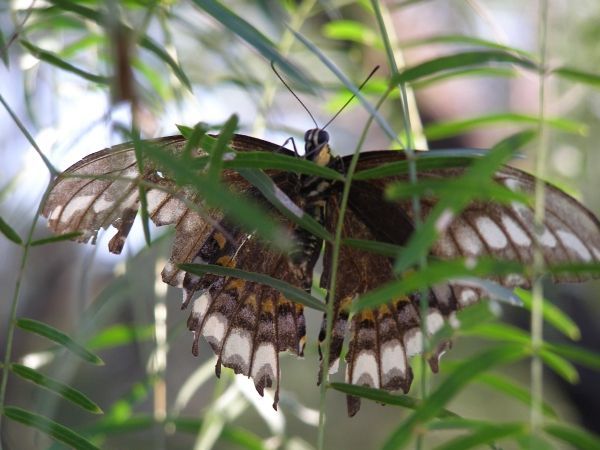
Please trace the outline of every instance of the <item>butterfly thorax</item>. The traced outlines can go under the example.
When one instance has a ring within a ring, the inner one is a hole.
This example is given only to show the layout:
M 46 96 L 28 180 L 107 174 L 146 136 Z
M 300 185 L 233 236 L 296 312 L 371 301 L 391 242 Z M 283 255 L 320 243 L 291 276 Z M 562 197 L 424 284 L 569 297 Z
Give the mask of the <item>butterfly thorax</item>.
M 303 210 L 312 217 L 320 224 L 324 226 L 326 198 L 332 186 L 332 182 L 317 176 L 302 175 L 300 179 L 300 194 L 303 200 Z M 290 253 L 290 261 L 294 268 L 303 272 L 314 266 L 321 250 L 322 242 L 320 238 L 301 228 L 297 228 L 295 232 L 296 248 Z M 305 136 L 305 158 L 312 161 L 321 166 L 331 165 L 332 159 L 329 143 L 329 134 L 324 130 L 316 128 L 306 131 Z M 311 285 L 304 288 L 310 290 Z

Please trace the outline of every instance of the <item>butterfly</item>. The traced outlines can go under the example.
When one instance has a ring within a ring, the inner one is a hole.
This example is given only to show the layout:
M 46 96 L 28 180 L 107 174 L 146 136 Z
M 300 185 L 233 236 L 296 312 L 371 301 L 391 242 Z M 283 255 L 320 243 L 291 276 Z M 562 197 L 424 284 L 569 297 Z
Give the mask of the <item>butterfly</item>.
M 95 241 L 98 231 L 112 225 L 118 230 L 108 245 L 111 252 L 120 253 L 140 206 L 139 183 L 144 182 L 147 215 L 157 226 L 175 225 L 175 235 L 170 258 L 162 272 L 163 282 L 183 289 L 183 308 L 192 308 L 186 325 L 193 334 L 192 354 L 198 355 L 201 335 L 217 355 L 216 376 L 224 366 L 252 378 L 258 392 L 275 387 L 275 409 L 278 404 L 280 380 L 279 353 L 287 351 L 302 357 L 306 340 L 304 308 L 273 287 L 238 278 L 211 274 L 200 276 L 180 270 L 180 263 L 212 264 L 265 274 L 310 292 L 317 261 L 322 251 L 324 268 L 319 285 L 327 290 L 331 279 L 332 246 L 281 215 L 252 184 L 233 169 L 222 169 L 221 181 L 233 191 L 244 194 L 265 207 L 290 233 L 296 245 L 290 252 L 274 249 L 237 224 L 218 209 L 204 204 L 201 194 L 185 186 L 178 186 L 156 162 L 145 162 L 141 174 L 133 144 L 123 144 L 91 154 L 69 168 L 54 181 L 42 213 L 56 234 L 80 231 L 77 242 Z M 333 325 L 330 343 L 330 374 L 338 369 L 345 339 L 348 339 L 345 380 L 352 384 L 408 392 L 413 377 L 409 359 L 422 351 L 421 313 L 418 293 L 391 298 L 387 304 L 348 315 L 354 299 L 396 278 L 393 258 L 349 245 L 341 246 L 333 301 Z M 526 204 L 473 201 L 443 227 L 430 251 L 430 257 L 442 259 L 489 257 L 532 264 L 535 236 L 533 211 Z M 410 200 L 388 201 L 383 197 L 387 184 L 408 179 L 405 172 L 377 178 L 356 179 L 352 182 L 342 232 L 342 238 L 384 242 L 400 246 L 408 242 L 415 229 L 417 219 L 424 220 L 436 205 L 437 199 L 427 195 L 420 200 L 421 218 L 416 218 Z M 538 238 L 546 265 L 600 261 L 600 221 L 578 201 L 547 183 L 544 225 Z M 266 172 L 279 193 L 300 213 L 310 216 L 333 234 L 340 216 L 343 182 L 311 175 L 271 169 Z M 454 313 L 488 295 L 483 288 L 453 279 L 430 286 L 426 321 L 428 334 L 434 334 Z M 306 132 L 304 159 L 346 175 L 351 157 L 332 157 L 328 132 L 317 127 Z M 536 178 L 517 169 L 502 165 L 492 178 L 498 185 L 532 195 Z M 277 144 L 235 133 L 228 146 L 235 153 L 262 151 L 298 157 L 297 153 Z M 360 153 L 355 173 L 406 160 L 404 152 L 389 150 Z M 450 180 L 462 176 L 469 162 L 462 161 L 459 166 L 418 169 L 419 180 Z M 182 136 L 169 136 L 150 141 L 175 159 L 184 154 L 187 140 Z M 530 281 L 523 275 L 496 276 L 495 282 L 507 287 L 529 287 Z M 449 345 L 443 342 L 429 358 L 431 369 L 437 372 L 438 358 Z M 360 409 L 359 399 L 348 396 L 348 413 L 352 416 Z M 208 156 L 201 147 L 194 148 L 194 158 Z M 580 276 L 561 276 L 558 281 L 579 281 Z M 320 347 L 325 339 L 325 318 L 319 336 Z

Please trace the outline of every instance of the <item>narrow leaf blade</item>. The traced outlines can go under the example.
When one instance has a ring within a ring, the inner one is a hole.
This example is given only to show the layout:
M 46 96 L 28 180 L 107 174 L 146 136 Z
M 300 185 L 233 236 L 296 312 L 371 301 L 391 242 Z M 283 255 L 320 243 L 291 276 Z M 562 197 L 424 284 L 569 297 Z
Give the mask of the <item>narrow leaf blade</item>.
M 21 318 L 17 320 L 17 326 L 23 330 L 37 334 L 57 343 L 89 363 L 97 365 L 103 365 L 104 363 L 101 358 L 77 343 L 67 335 L 61 331 L 47 324 L 36 320 L 25 318 Z
M 23 242 L 21 238 L 16 231 L 15 232 L 11 226 L 0 217 L 0 232 L 5 235 L 6 238 L 15 243 L 21 246 Z
M 38 385 L 53 392 L 67 400 L 94 414 L 102 414 L 101 408 L 87 396 L 80 391 L 54 379 L 45 375 L 38 371 L 20 364 L 13 363 L 11 366 L 11 371 L 22 378 Z
M 2 412 L 5 416 L 13 420 L 37 429 L 58 441 L 66 444 L 73 448 L 80 450 L 100 450 L 95 445 L 75 431 L 48 418 L 28 411 L 21 408 L 10 406 L 5 406 Z
M 311 296 L 304 291 L 290 284 L 264 274 L 254 272 L 250 272 L 232 268 L 209 264 L 180 264 L 179 268 L 189 273 L 201 276 L 208 273 L 223 276 L 229 276 L 267 285 L 277 290 L 290 300 L 298 302 L 308 307 L 321 311 L 325 311 L 325 306 L 322 302 Z

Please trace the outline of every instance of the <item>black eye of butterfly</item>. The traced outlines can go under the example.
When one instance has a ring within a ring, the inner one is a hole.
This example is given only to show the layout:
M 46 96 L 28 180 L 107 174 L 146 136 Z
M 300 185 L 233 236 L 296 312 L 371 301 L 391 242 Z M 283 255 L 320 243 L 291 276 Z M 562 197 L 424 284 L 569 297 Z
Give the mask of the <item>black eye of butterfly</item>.
M 157 225 L 174 224 L 176 233 L 171 256 L 161 275 L 164 282 L 183 289 L 184 306 L 193 303 L 187 325 L 194 335 L 192 351 L 197 356 L 200 336 L 204 337 L 218 356 L 217 373 L 223 365 L 252 378 L 259 393 L 275 384 L 275 408 L 280 384 L 279 353 L 287 350 L 302 355 L 305 341 L 305 320 L 302 307 L 271 287 L 225 276 L 207 275 L 200 277 L 180 271 L 178 263 L 218 264 L 268 275 L 311 292 L 313 272 L 323 241 L 281 217 L 277 218 L 292 229 L 302 246 L 293 256 L 277 252 L 227 220 L 217 209 L 204 210 L 209 219 L 188 208 L 183 200 L 200 203 L 202 198 L 158 173 L 167 173 L 153 164 L 144 164 L 144 172 L 139 174 L 133 146 L 125 144 L 89 155 L 56 179 L 43 210 L 51 229 L 59 234 L 81 231 L 76 241 L 85 242 L 95 238 L 99 230 L 112 224 L 118 231 L 108 245 L 112 253 L 120 252 L 139 208 L 137 179 L 146 182 L 147 216 Z M 410 358 L 421 351 L 421 314 L 416 294 L 390 299 L 386 305 L 354 314 L 350 324 L 347 310 L 354 298 L 394 278 L 391 258 L 343 245 L 339 257 L 329 371 L 337 369 L 344 339 L 349 335 L 346 377 L 347 383 L 408 392 L 412 379 Z M 448 223 L 431 250 L 431 256 L 443 259 L 487 256 L 529 264 L 533 261 L 534 217 L 529 205 L 474 202 Z M 538 240 L 546 263 L 600 262 L 600 221 L 581 204 L 558 189 L 547 184 L 544 223 Z M 343 238 L 382 241 L 402 246 L 412 234 L 414 220 L 410 202 L 387 202 L 382 194 L 387 183 L 406 179 L 404 173 L 379 179 L 353 181 L 344 221 Z M 298 184 L 291 183 L 285 173 L 274 169 L 268 172 L 279 189 L 332 233 L 336 230 L 342 190 L 330 188 L 333 182 L 315 177 L 294 178 Z M 453 313 L 485 297 L 486 293 L 475 286 L 451 280 L 430 287 L 427 320 L 428 333 L 434 333 Z M 496 183 L 531 195 L 536 179 L 519 170 L 502 166 L 493 177 Z M 243 135 L 235 135 L 229 145 L 236 151 L 260 150 L 295 155 L 278 145 Z M 357 167 L 357 172 L 404 159 L 403 153 L 395 151 L 361 153 Z M 232 169 L 222 171 L 223 182 L 237 192 L 257 194 L 257 190 Z M 307 154 L 317 155 L 329 138 L 327 131 L 314 129 L 305 133 Z M 461 175 L 461 168 L 419 170 L 419 180 L 437 180 Z M 180 154 L 186 141 L 181 135 L 152 141 L 174 155 Z M 329 287 L 332 253 L 330 245 L 325 245 L 321 287 Z M 507 276 L 495 280 L 508 287 L 529 286 L 530 280 L 520 276 Z M 422 212 L 426 216 L 435 205 L 436 198 L 422 198 Z M 348 410 L 351 416 L 359 410 L 358 399 L 349 397 Z M 441 345 L 429 361 L 433 370 L 437 370 L 438 355 L 446 348 Z M 344 173 L 351 157 L 329 167 Z M 581 281 L 581 278 L 564 276 L 557 281 Z M 198 157 L 207 154 L 198 148 Z

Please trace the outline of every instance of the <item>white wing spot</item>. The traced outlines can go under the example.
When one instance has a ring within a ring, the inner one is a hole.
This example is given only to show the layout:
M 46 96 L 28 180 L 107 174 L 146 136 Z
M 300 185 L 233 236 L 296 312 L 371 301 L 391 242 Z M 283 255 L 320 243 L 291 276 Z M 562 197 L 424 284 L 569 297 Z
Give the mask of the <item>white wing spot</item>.
M 521 275 L 519 274 L 508 274 L 504 279 L 504 284 L 509 285 L 507 286 L 512 287 L 521 286 L 525 284 L 527 280 Z
M 435 227 L 436 231 L 440 234 L 444 232 L 450 224 L 454 217 L 454 212 L 450 209 L 445 209 L 438 218 L 435 223 Z
M 192 313 L 196 318 L 200 319 L 206 312 L 212 300 L 210 293 L 206 290 L 201 296 L 194 300 L 192 308 Z
M 385 381 L 387 374 L 390 377 L 394 375 L 392 372 L 396 370 L 400 372 L 400 376 L 404 376 L 406 371 L 405 354 L 401 344 L 399 340 L 395 339 L 382 345 L 381 359 L 382 363 L 382 373 Z
M 226 342 L 223 352 L 223 362 L 232 362 L 239 357 L 244 365 L 243 372 L 246 373 L 250 362 L 251 340 L 250 333 L 243 330 L 238 329 L 231 332 Z
M 432 335 L 442 328 L 444 324 L 444 320 L 442 315 L 438 311 L 434 309 L 435 310 L 431 310 L 427 316 L 427 327 L 428 333 Z
M 147 204 L 147 208 L 150 213 L 153 213 L 158 206 L 162 203 L 167 196 L 167 192 L 162 191 L 155 189 L 151 189 L 146 194 Z
M 557 234 L 562 241 L 564 245 L 568 247 L 576 253 L 582 260 L 586 261 L 590 261 L 592 258 L 590 251 L 586 248 L 582 241 L 575 235 L 573 233 L 562 230 L 558 230 Z
M 556 239 L 552 233 L 545 227 L 544 228 L 542 233 L 538 238 L 540 243 L 545 246 L 552 248 L 554 248 L 555 247 L 557 243 Z
M 255 353 L 252 371 L 252 376 L 256 377 L 261 370 L 265 370 L 270 373 L 271 378 L 274 378 L 275 369 L 276 365 L 276 354 L 273 344 L 263 343 L 258 348 Z
M 463 306 L 467 306 L 477 301 L 478 297 L 477 293 L 472 289 L 463 289 L 459 297 L 459 303 Z
M 476 234 L 471 227 L 464 225 L 459 227 L 456 231 L 458 245 L 463 249 L 463 251 L 471 255 L 479 255 L 482 249 L 481 242 L 479 238 Z
M 99 199 L 95 201 L 93 205 L 93 209 L 95 213 L 99 213 L 111 207 L 111 206 L 115 203 L 111 201 L 104 198 L 105 197 L 100 197 Z
M 362 351 L 358 356 L 354 365 L 352 380 L 352 384 L 356 384 L 359 382 L 366 384 L 372 387 L 379 388 L 379 379 L 376 359 L 374 353 L 369 351 Z
M 520 246 L 527 246 L 531 245 L 531 240 L 524 230 L 511 218 L 509 216 L 503 215 L 502 218 L 502 222 L 509 236 L 514 243 Z
M 203 328 L 202 333 L 209 342 L 213 342 L 215 345 L 219 345 L 225 333 L 228 321 L 222 314 L 218 313 L 212 313 L 208 318 Z
M 55 207 L 50 214 L 49 219 L 50 220 L 56 220 L 60 214 L 63 208 L 63 206 L 61 205 L 59 205 Z
M 517 191 L 521 187 L 521 183 L 517 180 L 512 178 L 506 178 L 504 181 L 505 186 L 511 190 L 513 191 Z
M 423 344 L 422 334 L 419 328 L 414 328 L 409 330 L 408 330 L 404 336 L 404 344 L 406 351 L 407 358 L 422 352 Z
M 185 212 L 187 208 L 185 204 L 178 199 L 174 198 L 170 198 L 158 211 L 154 219 L 155 222 L 159 225 L 164 225 L 176 222 L 181 215 Z M 147 208 L 152 212 L 154 213 L 153 208 Z
M 93 195 L 84 195 L 82 196 L 74 197 L 64 208 L 61 218 L 61 222 L 68 222 L 74 214 L 83 209 L 87 208 L 91 200 L 93 200 L 95 196 Z
M 336 374 L 339 369 L 340 359 L 338 356 L 330 365 L 329 374 L 331 375 Z
M 508 244 L 506 237 L 503 232 L 500 228 L 493 220 L 486 216 L 481 216 L 476 219 L 476 223 L 479 230 L 483 238 L 489 246 L 493 248 L 500 249 L 504 248 Z

